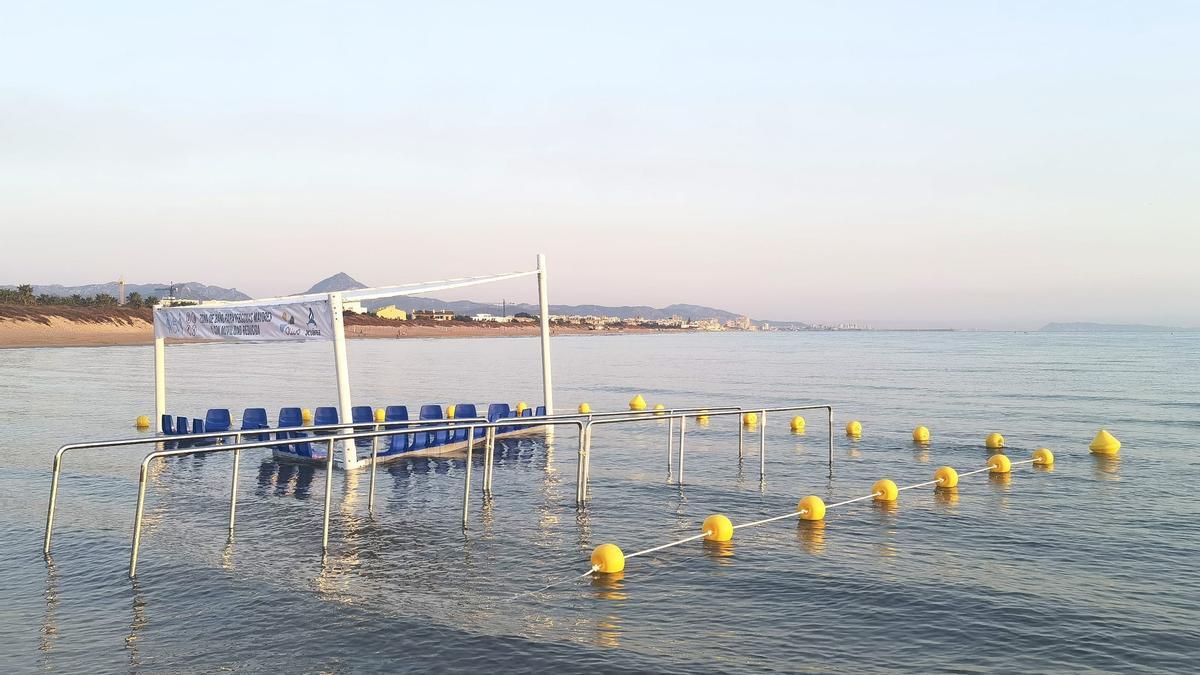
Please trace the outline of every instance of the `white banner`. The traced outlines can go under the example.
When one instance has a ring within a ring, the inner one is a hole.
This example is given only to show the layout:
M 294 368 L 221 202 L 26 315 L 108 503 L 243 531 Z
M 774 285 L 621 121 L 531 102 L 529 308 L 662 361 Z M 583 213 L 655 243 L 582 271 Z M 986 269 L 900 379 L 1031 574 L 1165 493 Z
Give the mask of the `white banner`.
M 333 325 L 332 314 L 327 300 L 273 304 L 239 306 L 235 305 L 207 307 L 189 306 L 160 308 L 154 311 L 154 337 L 193 340 L 246 341 L 280 341 L 333 340 Z

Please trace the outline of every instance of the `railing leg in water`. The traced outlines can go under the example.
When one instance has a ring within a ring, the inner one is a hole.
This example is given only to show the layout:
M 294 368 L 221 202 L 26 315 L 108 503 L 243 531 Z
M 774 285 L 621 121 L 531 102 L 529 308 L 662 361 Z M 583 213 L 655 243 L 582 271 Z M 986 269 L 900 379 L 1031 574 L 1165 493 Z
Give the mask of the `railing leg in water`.
M 832 406 L 827 407 L 828 417 L 828 464 L 829 476 L 833 477 L 833 449 L 834 445 L 833 440 L 833 411 Z
M 738 454 L 739 462 L 744 458 L 744 424 L 742 415 L 739 415 L 734 417 L 737 421 L 738 429 Z
M 375 486 L 378 451 L 378 438 L 372 438 L 372 448 L 368 500 L 368 512 L 373 514 L 375 495 Z M 373 431 L 379 431 L 379 425 L 375 425 Z
M 686 417 L 679 417 L 680 424 L 679 429 L 679 447 L 678 470 L 678 475 L 677 484 L 682 486 L 684 477 L 684 452 L 685 444 L 686 422 Z
M 760 412 L 760 454 L 760 482 L 765 480 L 765 464 L 766 442 L 767 414 L 764 410 Z
M 134 533 L 132 542 L 129 575 L 130 579 L 135 578 L 139 551 L 141 535 L 141 528 L 143 517 L 148 465 L 147 460 L 142 461 L 139 473 L 139 489 L 135 514 Z
M 231 541 L 233 540 L 236 518 L 236 510 L 237 498 L 238 478 L 240 462 L 240 449 L 233 450 L 233 461 L 231 483 L 230 507 L 228 528 L 229 532 L 228 536 Z M 235 444 L 241 444 L 241 435 L 240 433 L 235 436 Z
M 668 482 L 673 472 L 673 462 L 674 440 L 675 418 L 669 419 L 667 455 L 667 468 Z
M 327 450 L 326 475 L 326 482 L 323 523 L 322 552 L 326 552 L 328 548 L 329 530 L 331 510 L 332 478 L 334 466 L 334 441 L 331 437 L 328 442 Z
M 473 448 L 475 444 L 474 433 L 474 426 L 468 426 L 463 498 L 462 526 L 464 530 L 467 528 L 468 520 L 470 491 L 473 460 Z

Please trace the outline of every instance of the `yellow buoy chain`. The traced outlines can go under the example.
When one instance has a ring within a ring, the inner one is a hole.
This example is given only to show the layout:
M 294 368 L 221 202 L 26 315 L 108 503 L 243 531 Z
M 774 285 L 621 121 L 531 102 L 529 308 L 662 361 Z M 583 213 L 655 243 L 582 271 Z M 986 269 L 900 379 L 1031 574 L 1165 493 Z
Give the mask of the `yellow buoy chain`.
M 902 491 L 931 486 L 939 489 L 956 487 L 960 478 L 984 472 L 996 474 L 1008 474 L 1014 466 L 1028 464 L 1047 466 L 1053 464 L 1053 455 L 1046 448 L 1038 448 L 1031 459 L 1014 462 L 1002 454 L 992 455 L 985 467 L 959 474 L 951 467 L 945 466 L 938 469 L 933 480 L 901 487 L 888 479 L 881 479 L 872 486 L 872 493 L 827 505 L 817 496 L 811 495 L 801 500 L 793 512 L 736 525 L 730 524 L 728 518 L 721 514 L 713 514 L 706 518 L 699 534 L 626 555 L 613 543 L 602 544 L 594 550 L 591 558 L 592 566 L 582 577 L 597 574 L 611 574 L 624 571 L 625 560 L 681 545 L 702 538 L 715 541 L 728 541 L 736 529 L 756 526 L 790 518 L 800 518 L 806 520 L 823 520 L 827 509 L 840 507 L 867 500 L 894 502 Z

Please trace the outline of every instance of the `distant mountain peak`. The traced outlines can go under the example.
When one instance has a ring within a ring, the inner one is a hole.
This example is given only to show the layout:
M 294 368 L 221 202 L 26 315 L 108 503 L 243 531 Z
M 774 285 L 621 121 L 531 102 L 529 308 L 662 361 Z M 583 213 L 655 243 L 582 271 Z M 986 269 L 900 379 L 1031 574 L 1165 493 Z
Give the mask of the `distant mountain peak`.
M 307 294 L 326 293 L 367 288 L 367 285 L 360 282 L 343 272 L 339 272 L 316 283 L 304 293 Z

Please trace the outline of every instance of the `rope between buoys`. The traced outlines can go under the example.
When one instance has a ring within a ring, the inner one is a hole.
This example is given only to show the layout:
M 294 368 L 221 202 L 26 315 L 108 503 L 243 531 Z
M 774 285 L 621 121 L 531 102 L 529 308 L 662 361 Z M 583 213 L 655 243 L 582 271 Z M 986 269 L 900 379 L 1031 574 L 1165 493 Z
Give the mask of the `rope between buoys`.
M 712 534 L 711 530 L 706 530 L 700 534 L 652 548 L 628 554 L 624 556 L 626 560 L 635 557 L 658 551 L 702 538 Z

